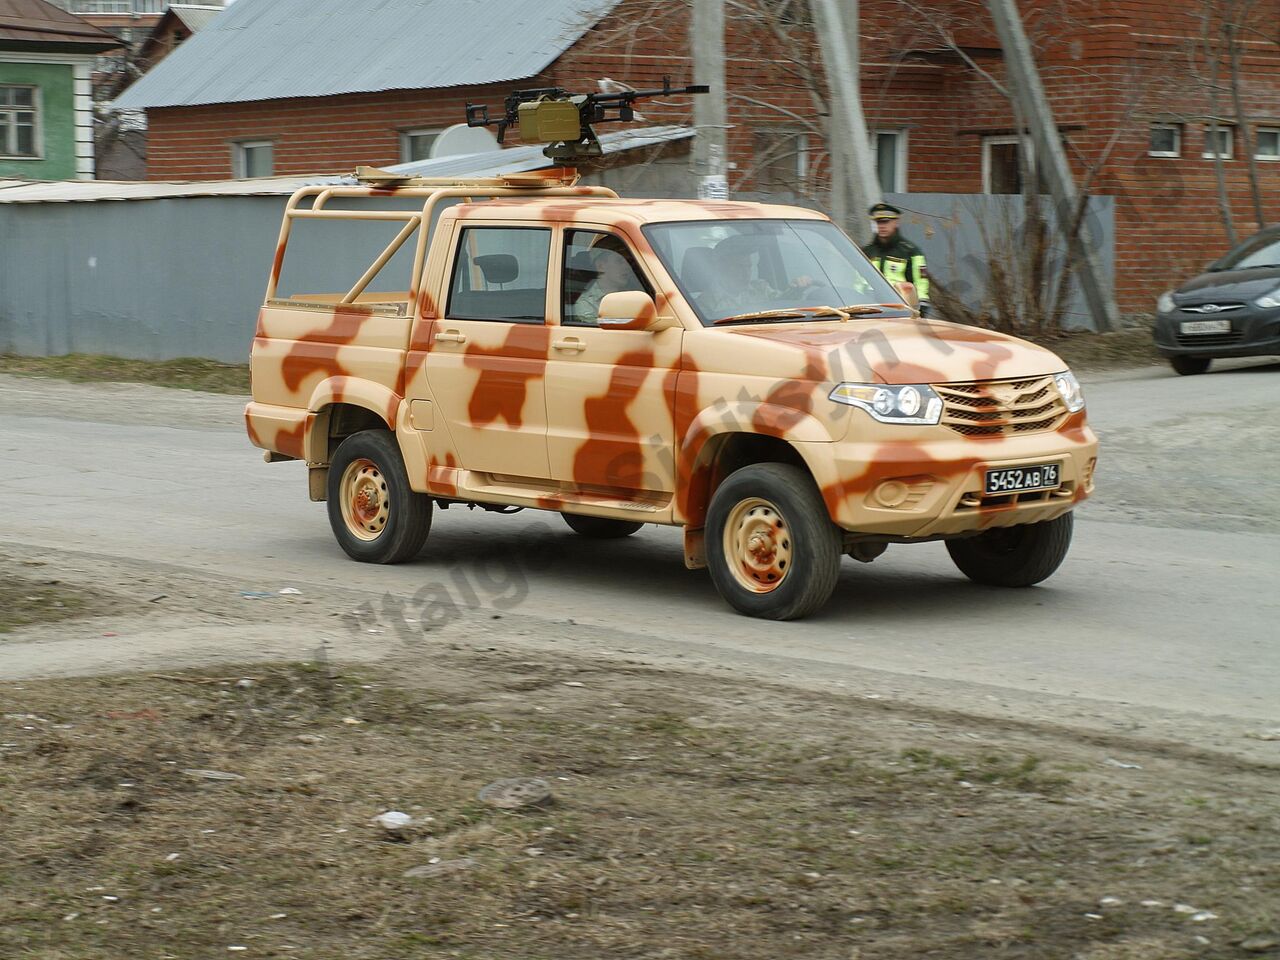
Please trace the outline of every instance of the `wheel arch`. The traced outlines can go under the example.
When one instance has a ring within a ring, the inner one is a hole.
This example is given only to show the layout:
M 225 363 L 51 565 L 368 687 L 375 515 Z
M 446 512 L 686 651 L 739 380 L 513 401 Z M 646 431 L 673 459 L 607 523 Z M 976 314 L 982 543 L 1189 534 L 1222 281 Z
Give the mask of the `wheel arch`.
M 684 523 L 688 529 L 699 529 L 705 525 L 708 507 L 717 487 L 736 470 L 753 463 L 785 463 L 798 467 L 817 483 L 813 471 L 798 447 L 787 439 L 773 434 L 743 430 L 727 430 L 714 433 L 699 445 L 687 472 L 682 471 L 685 488 L 681 503 Z
M 402 398 L 384 385 L 358 378 L 342 376 L 328 378 L 317 385 L 311 396 L 309 408 L 315 416 L 307 441 L 307 458 L 309 462 L 328 464 L 338 444 L 348 436 L 366 429 L 384 429 L 394 431 Z

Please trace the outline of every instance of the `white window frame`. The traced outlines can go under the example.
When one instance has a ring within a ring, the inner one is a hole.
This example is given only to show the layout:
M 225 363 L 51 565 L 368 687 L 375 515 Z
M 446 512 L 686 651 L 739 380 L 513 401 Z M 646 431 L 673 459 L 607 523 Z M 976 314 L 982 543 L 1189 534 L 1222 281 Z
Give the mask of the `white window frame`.
M 270 148 L 272 152 L 272 172 L 267 176 L 273 176 L 275 172 L 274 155 L 274 141 L 269 139 L 257 139 L 253 140 L 233 141 L 232 146 L 232 172 L 235 179 L 248 179 L 245 151 L 249 149 L 264 147 Z
M 18 88 L 31 90 L 33 94 L 33 104 L 30 110 L 23 108 L 0 107 L 7 112 L 19 112 L 34 112 L 33 136 L 35 152 L 29 155 L 9 154 L 4 152 L 3 148 L 8 144 L 0 145 L 0 158 L 9 161 L 43 161 L 45 157 L 45 142 L 43 134 L 43 113 L 42 90 L 38 85 L 5 83 L 0 85 L 6 88 Z
M 883 135 L 896 137 L 895 156 L 895 175 L 893 187 L 889 192 L 898 193 L 907 193 L 908 176 L 909 134 L 908 128 L 873 129 L 871 136 L 873 157 L 878 157 L 878 137 Z M 877 181 L 880 175 L 877 169 Z
M 1182 124 L 1174 123 L 1151 123 L 1149 129 L 1148 156 L 1158 158 L 1181 158 L 1182 154 L 1183 140 Z M 1150 133 L 1156 130 L 1170 130 L 1174 131 L 1175 146 L 1173 151 L 1158 151 L 1150 148 Z
M 1255 128 L 1254 132 L 1255 138 L 1254 142 L 1255 152 L 1255 159 L 1268 162 L 1275 162 L 1280 161 L 1280 127 L 1270 126 L 1260 126 Z M 1275 134 L 1278 140 L 1277 147 L 1277 152 L 1274 154 L 1265 154 L 1260 151 L 1261 133 Z
M 1034 170 L 1035 162 L 1034 144 L 1029 136 L 1016 134 L 1005 135 L 987 136 L 982 137 L 982 194 L 991 194 L 991 146 L 1017 144 L 1024 152 Z
M 1225 134 L 1227 150 L 1221 156 L 1222 160 L 1233 160 L 1235 141 L 1234 129 L 1231 125 L 1219 123 L 1217 131 L 1220 135 Z M 1214 132 L 1212 126 L 1206 125 L 1204 129 L 1205 147 L 1201 158 L 1211 160 L 1219 156 L 1212 148 L 1211 138 Z
M 433 149 L 440 135 L 444 133 L 444 128 L 412 128 L 399 131 L 400 147 L 400 163 L 418 162 L 411 159 L 410 143 L 412 137 L 432 135 L 437 138 L 432 144 Z

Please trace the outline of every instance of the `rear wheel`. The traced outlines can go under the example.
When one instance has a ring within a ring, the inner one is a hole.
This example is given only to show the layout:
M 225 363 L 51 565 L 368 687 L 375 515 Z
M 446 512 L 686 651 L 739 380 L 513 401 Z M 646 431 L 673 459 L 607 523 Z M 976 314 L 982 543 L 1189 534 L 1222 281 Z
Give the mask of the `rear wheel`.
M 351 435 L 340 444 L 329 467 L 327 501 L 329 519 L 338 543 L 349 556 L 361 562 L 388 564 L 401 563 L 414 557 L 421 549 L 429 533 L 432 515 L 432 503 L 430 497 L 412 490 L 396 440 L 389 431 L 371 430 Z
M 626 537 L 640 530 L 643 524 L 637 522 L 587 516 L 563 512 L 562 516 L 566 524 L 575 532 L 582 536 L 592 539 L 616 539 Z
M 1027 587 L 1043 581 L 1054 573 L 1066 557 L 1072 539 L 1073 514 L 1068 513 L 1054 520 L 1033 524 L 994 529 L 973 537 L 946 541 L 946 547 L 954 563 L 970 580 L 987 585 L 1011 587 Z
M 1170 359 L 1171 366 L 1179 375 L 1186 376 L 1203 374 L 1209 370 L 1212 359 L 1181 356 L 1175 356 Z
M 803 470 L 788 464 L 768 463 L 747 466 L 731 474 L 717 489 L 709 505 L 706 539 L 708 567 L 718 592 L 734 608 L 745 615 L 774 620 L 798 619 L 813 613 L 828 601 L 837 583 L 841 557 L 842 536 L 830 519 L 821 497 L 811 478 Z

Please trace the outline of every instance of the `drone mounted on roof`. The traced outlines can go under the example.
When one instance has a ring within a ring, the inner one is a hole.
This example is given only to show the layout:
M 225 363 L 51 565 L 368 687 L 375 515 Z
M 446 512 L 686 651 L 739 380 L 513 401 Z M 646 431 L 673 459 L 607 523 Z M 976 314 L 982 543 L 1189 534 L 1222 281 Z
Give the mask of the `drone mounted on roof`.
M 515 91 L 504 99 L 504 115 L 499 120 L 490 118 L 488 105 L 466 103 L 466 120 L 469 127 L 497 126 L 497 141 L 502 144 L 508 127 L 516 126 L 523 142 L 548 144 L 543 151 L 549 159 L 569 161 L 602 156 L 603 151 L 593 128 L 595 124 L 607 122 L 629 122 L 637 118 L 633 106 L 636 101 L 660 96 L 664 97 L 708 93 L 708 85 L 670 86 L 670 77 L 664 77 L 663 88 L 647 90 L 633 90 L 576 95 L 559 87 L 535 88 Z

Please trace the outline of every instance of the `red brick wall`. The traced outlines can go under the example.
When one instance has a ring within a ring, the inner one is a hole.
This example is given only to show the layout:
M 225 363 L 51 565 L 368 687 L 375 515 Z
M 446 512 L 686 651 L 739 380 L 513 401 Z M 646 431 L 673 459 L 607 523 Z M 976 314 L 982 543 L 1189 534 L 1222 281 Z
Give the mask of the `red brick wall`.
M 1149 123 L 1167 113 L 1199 118 L 1209 113 L 1205 88 L 1192 79 L 1190 52 L 1204 0 L 1102 0 L 1087 5 L 1059 0 L 1025 0 L 1022 4 L 1050 99 L 1079 180 L 1089 179 L 1089 192 L 1116 196 L 1118 294 L 1125 312 L 1149 311 L 1155 296 L 1224 251 L 1226 242 L 1218 211 L 1213 161 L 1200 158 L 1204 141 L 1199 121 L 1186 122 L 1181 159 L 1156 159 L 1146 155 Z M 438 91 L 410 91 L 150 111 L 148 175 L 152 180 L 230 177 L 233 141 L 266 138 L 275 143 L 276 174 L 343 173 L 360 164 L 386 165 L 400 161 L 399 130 L 418 127 L 439 128 L 461 121 L 467 100 L 498 104 L 513 87 L 552 84 L 588 91 L 605 75 L 641 87 L 660 84 L 665 74 L 678 84 L 692 82 L 685 6 L 626 0 L 614 16 L 593 30 L 538 78 L 512 84 Z M 909 131 L 909 191 L 965 193 L 982 190 L 982 135 L 1015 132 L 1010 107 L 991 81 L 1003 83 L 1004 69 L 982 0 L 929 2 L 927 18 L 914 13 L 915 0 L 863 0 L 863 95 L 869 126 Z M 729 158 L 737 163 L 734 187 L 752 190 L 756 131 L 809 126 L 813 165 L 823 174 L 821 84 L 816 91 L 805 71 L 821 71 L 812 36 L 796 30 L 790 47 L 741 17 L 728 23 Z M 1244 63 L 1249 115 L 1280 119 L 1280 44 L 1262 39 L 1251 43 Z M 1237 137 L 1237 159 L 1224 163 L 1230 201 L 1242 236 L 1257 229 L 1249 198 L 1246 160 Z M 1280 163 L 1258 163 L 1268 221 L 1280 220 Z M 687 99 L 672 105 L 646 104 L 641 110 L 655 122 L 687 122 L 691 114 Z M 990 81 L 942 47 L 944 33 L 961 42 Z

